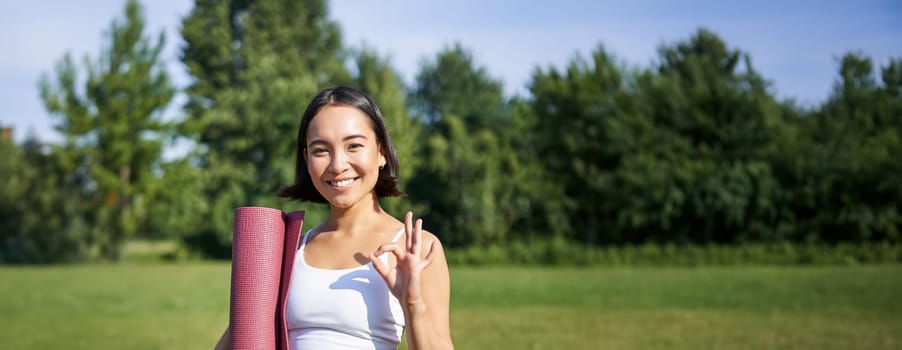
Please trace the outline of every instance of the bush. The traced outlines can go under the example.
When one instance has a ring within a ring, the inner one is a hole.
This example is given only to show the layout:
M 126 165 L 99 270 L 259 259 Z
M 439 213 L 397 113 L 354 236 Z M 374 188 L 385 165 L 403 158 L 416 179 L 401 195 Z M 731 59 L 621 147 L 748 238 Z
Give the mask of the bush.
M 446 252 L 449 264 L 469 266 L 506 265 L 589 266 L 690 266 L 733 265 L 834 265 L 889 264 L 902 262 L 902 244 L 880 243 L 850 243 L 832 244 L 754 243 L 739 245 L 700 245 L 654 244 L 590 247 L 560 238 L 523 241 L 513 241 L 508 244 L 450 250 Z

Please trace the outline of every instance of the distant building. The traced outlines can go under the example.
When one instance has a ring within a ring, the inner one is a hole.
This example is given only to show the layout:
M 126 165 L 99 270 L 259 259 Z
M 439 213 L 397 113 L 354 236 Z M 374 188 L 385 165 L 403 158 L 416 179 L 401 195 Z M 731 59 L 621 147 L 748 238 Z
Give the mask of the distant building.
M 0 126 L 0 139 L 5 140 L 12 141 L 13 139 L 13 127 L 11 126 Z
M 29 137 L 22 143 L 17 145 L 27 153 L 35 153 L 43 155 L 47 155 L 52 152 L 51 145 L 40 141 L 37 138 Z M 16 141 L 13 139 L 14 127 L 5 125 L 0 127 L 0 140 L 6 140 L 12 143 Z

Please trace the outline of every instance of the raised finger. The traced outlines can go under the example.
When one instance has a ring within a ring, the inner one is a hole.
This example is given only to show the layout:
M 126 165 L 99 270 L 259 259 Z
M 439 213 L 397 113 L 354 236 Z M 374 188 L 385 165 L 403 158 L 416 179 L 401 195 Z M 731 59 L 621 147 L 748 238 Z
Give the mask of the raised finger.
M 410 251 L 412 244 L 411 239 L 413 228 L 413 213 L 410 211 L 408 211 L 405 216 L 405 235 L 404 239 L 405 243 L 405 248 Z
M 412 234 L 412 240 L 411 244 L 412 246 L 410 252 L 416 256 L 420 258 L 421 249 L 422 243 L 421 245 L 422 237 L 422 219 L 417 219 Z
M 427 255 L 421 263 L 420 267 L 424 268 L 428 267 L 432 262 L 434 257 L 437 250 L 436 248 L 437 246 L 437 241 L 432 241 L 429 247 L 429 251 L 428 251 Z

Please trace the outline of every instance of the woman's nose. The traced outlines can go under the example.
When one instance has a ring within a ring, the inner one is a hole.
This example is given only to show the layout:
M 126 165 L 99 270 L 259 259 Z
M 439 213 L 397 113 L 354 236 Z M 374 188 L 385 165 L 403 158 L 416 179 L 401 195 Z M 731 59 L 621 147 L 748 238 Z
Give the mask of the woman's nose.
M 332 172 L 337 174 L 342 172 L 348 168 L 348 159 L 347 155 L 343 152 L 335 152 L 331 160 L 329 168 Z

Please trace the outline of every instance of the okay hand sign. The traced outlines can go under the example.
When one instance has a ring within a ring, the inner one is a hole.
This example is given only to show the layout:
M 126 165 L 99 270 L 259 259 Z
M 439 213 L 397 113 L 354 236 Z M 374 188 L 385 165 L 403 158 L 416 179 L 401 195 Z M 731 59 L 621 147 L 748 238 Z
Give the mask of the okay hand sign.
M 435 252 L 437 241 L 433 240 L 429 245 L 426 256 L 422 257 L 423 240 L 422 219 L 417 219 L 414 224 L 412 211 L 406 213 L 404 225 L 405 233 L 403 247 L 401 242 L 388 243 L 380 246 L 370 255 L 370 259 L 378 273 L 382 276 L 393 294 L 402 304 L 406 306 L 423 302 L 421 279 L 422 271 L 428 267 L 432 262 Z M 378 257 L 387 252 L 391 252 L 394 256 L 397 264 L 393 269 L 382 262 Z

